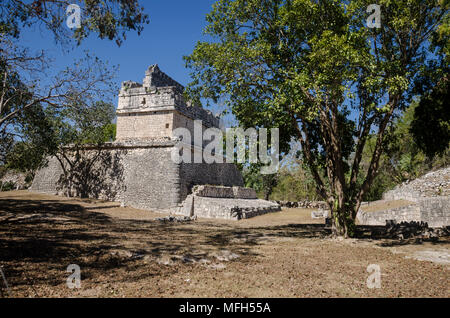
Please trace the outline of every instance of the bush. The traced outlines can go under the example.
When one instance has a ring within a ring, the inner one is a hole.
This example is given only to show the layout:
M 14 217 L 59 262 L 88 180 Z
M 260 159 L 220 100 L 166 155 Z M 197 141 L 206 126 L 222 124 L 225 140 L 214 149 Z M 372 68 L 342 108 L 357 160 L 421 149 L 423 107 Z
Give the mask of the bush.
M 11 181 L 1 182 L 0 180 L 0 190 L 3 191 L 10 191 L 15 189 L 16 187 L 15 183 Z

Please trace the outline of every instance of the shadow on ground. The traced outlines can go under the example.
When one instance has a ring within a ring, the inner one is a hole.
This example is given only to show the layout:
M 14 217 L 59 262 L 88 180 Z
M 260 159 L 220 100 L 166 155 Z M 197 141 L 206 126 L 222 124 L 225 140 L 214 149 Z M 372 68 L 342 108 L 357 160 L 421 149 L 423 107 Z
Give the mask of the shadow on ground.
M 95 211 L 117 207 L 117 204 L 97 207 L 84 207 L 82 201 L 78 204 L 55 200 L 35 200 L 8 198 L 0 198 L 0 265 L 4 265 L 8 278 L 14 286 L 43 284 L 53 286 L 60 285 L 67 275 L 65 269 L 70 264 L 76 264 L 83 268 L 84 278 L 94 278 L 111 269 L 123 268 L 128 271 L 127 280 L 133 279 L 137 280 L 161 274 L 153 267 L 146 272 L 138 271 L 133 276 L 136 261 L 144 259 L 157 260 L 177 257 L 183 263 L 199 264 L 203 260 L 210 260 L 224 251 L 231 255 L 239 255 L 239 262 L 246 262 L 259 255 L 254 247 L 270 240 L 292 238 L 321 239 L 330 235 L 330 231 L 322 224 L 293 224 L 253 227 L 237 227 L 230 223 L 218 223 L 213 220 L 180 224 L 162 223 L 152 220 L 136 220 L 113 218 L 104 213 Z M 386 243 L 382 238 L 384 227 L 358 226 L 358 237 L 365 239 L 380 240 L 380 246 L 392 246 L 406 242 L 396 242 Z M 176 266 L 165 270 L 170 273 L 177 271 Z

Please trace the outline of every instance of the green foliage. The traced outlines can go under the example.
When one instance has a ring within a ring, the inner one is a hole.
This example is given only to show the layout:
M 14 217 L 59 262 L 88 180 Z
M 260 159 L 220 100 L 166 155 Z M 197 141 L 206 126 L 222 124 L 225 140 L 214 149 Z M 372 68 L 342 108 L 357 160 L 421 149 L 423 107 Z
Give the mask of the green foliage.
M 115 140 L 116 136 L 116 124 L 114 124 L 110 123 L 103 126 L 103 141 L 106 142 L 112 142 Z
M 111 124 L 115 116 L 115 109 L 114 105 L 102 101 L 98 101 L 91 105 L 87 104 L 78 104 L 63 109 L 59 111 L 51 109 L 47 111 L 48 117 L 52 119 L 52 125 L 56 142 L 59 146 L 70 145 L 97 144 L 101 144 L 112 139 L 115 132 L 115 125 Z
M 414 101 L 395 122 L 390 132 L 386 147 L 385 152 L 381 158 L 379 172 L 369 190 L 364 197 L 364 201 L 373 201 L 381 199 L 384 192 L 393 188 L 400 183 L 417 178 L 431 170 L 447 166 L 450 162 L 450 148 L 439 155 L 428 156 L 418 145 L 412 130 L 419 105 L 419 101 Z M 370 161 L 375 142 L 375 136 L 371 135 L 367 144 L 363 156 L 362 165 L 363 169 L 367 169 Z M 361 177 L 359 183 L 363 182 Z
M 0 191 L 10 191 L 15 189 L 15 185 L 14 182 L 10 181 L 4 182 L 0 181 Z
M 449 82 L 448 78 L 443 78 L 435 88 L 429 93 L 421 97 L 418 105 L 415 109 L 413 122 L 410 128 L 416 143 L 425 153 L 429 157 L 433 157 L 436 155 L 441 155 L 450 147 L 450 116 L 449 103 L 450 99 L 449 90 Z
M 301 142 L 303 156 L 317 185 L 318 193 L 333 207 L 338 201 L 337 219 L 344 222 L 338 226 L 347 234 L 351 227 L 347 220 L 356 218 L 356 208 L 375 179 L 392 116 L 409 104 L 415 88 L 433 73 L 441 73 L 446 61 L 445 52 L 440 45 L 433 45 L 434 35 L 446 28 L 441 26 L 448 22 L 448 2 L 433 0 L 379 0 L 382 10 L 382 22 L 380 30 L 365 28 L 367 16 L 366 8 L 374 1 L 360 0 L 345 2 L 334 0 L 317 1 L 305 0 L 219 0 L 214 4 L 212 12 L 207 16 L 208 25 L 204 31 L 214 40 L 207 42 L 199 42 L 190 56 L 185 57 L 186 64 L 192 71 L 193 81 L 186 91 L 193 99 L 199 101 L 201 97 L 215 101 L 224 96 L 228 97 L 227 103 L 242 127 L 278 127 L 280 131 L 280 150 L 287 153 L 292 137 Z M 376 130 L 376 138 L 369 165 L 366 170 L 359 169 L 362 152 L 369 135 Z M 325 167 L 326 179 L 318 172 Z M 355 153 L 353 162 L 349 161 L 351 153 Z M 362 171 L 367 172 L 364 177 L 359 176 Z
M 315 188 L 315 184 L 314 180 L 308 171 L 304 169 L 301 165 L 299 165 L 290 169 L 285 168 L 280 170 L 278 177 L 278 183 L 274 189 L 271 197 L 273 200 L 284 201 L 293 201 L 310 200 L 314 201 L 319 199 Z
M 241 168 L 242 173 L 245 187 L 253 188 L 257 192 L 258 196 L 264 199 L 268 200 L 272 193 L 274 188 L 278 182 L 278 174 L 261 174 L 260 172 L 261 168 L 261 164 L 249 164 L 249 165 Z
M 57 42 L 64 43 L 71 36 L 76 40 L 78 44 L 92 33 L 96 33 L 99 38 L 113 40 L 119 45 L 126 39 L 126 31 L 135 30 L 139 35 L 142 31 L 144 25 L 149 23 L 148 15 L 143 12 L 144 10 L 137 0 L 110 0 L 106 1 L 96 0 L 55 1 L 47 0 L 29 1 L 9 0 L 3 0 L 0 12 L 0 34 L 6 34 L 13 37 L 18 38 L 25 27 L 31 27 L 35 28 L 43 26 L 53 33 Z M 71 35 L 66 24 L 67 19 L 66 10 L 69 4 L 76 4 L 80 6 L 81 10 L 81 27 L 74 30 Z

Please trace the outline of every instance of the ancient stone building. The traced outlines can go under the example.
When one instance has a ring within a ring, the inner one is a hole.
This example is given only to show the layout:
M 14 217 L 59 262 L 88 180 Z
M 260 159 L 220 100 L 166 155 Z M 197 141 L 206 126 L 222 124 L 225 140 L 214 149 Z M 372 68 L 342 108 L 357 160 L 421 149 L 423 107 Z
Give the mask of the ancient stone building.
M 432 171 L 416 179 L 398 185 L 393 189 L 384 193 L 383 200 L 369 203 L 374 206 L 379 203 L 384 204 L 390 202 L 402 203 L 397 207 L 384 210 L 366 212 L 362 210 L 359 211 L 357 216 L 360 223 L 368 225 L 384 225 L 387 220 L 394 220 L 398 222 L 422 221 L 427 222 L 430 227 L 444 227 L 450 225 L 450 167 L 446 167 L 435 171 Z
M 201 120 L 204 128 L 214 127 L 219 128 L 219 118 L 215 117 L 210 111 L 206 110 L 201 107 L 189 105 L 184 99 L 183 94 L 184 87 L 161 71 L 157 65 L 152 65 L 147 70 L 142 84 L 129 81 L 123 83 L 120 91 L 117 112 L 117 141 L 123 141 L 135 139 L 143 140 L 147 139 L 164 138 L 170 138 L 174 137 L 172 133 L 174 129 L 181 127 L 188 128 L 193 136 L 194 120 Z
M 100 149 L 95 146 L 85 146 L 83 150 L 86 157 L 91 157 L 100 151 L 101 155 L 83 179 L 83 193 L 90 197 L 119 201 L 124 205 L 143 209 L 208 217 L 235 218 L 248 217 L 272 211 L 279 210 L 279 205 L 257 199 L 254 191 L 249 195 L 247 190 L 242 190 L 243 180 L 240 172 L 233 163 L 176 163 L 170 158 L 177 141 L 172 131 L 179 127 L 185 127 L 194 135 L 194 121 L 201 120 L 202 130 L 212 127 L 219 128 L 220 120 L 210 112 L 199 106 L 189 105 L 183 98 L 183 86 L 162 72 L 157 65 L 152 65 L 147 70 L 142 84 L 129 81 L 123 83 L 120 91 L 117 112 L 117 133 L 115 142 L 104 144 Z M 68 193 L 67 184 L 63 182 L 64 178 L 61 163 L 53 156 L 46 167 L 37 172 L 30 190 L 54 194 Z M 220 194 L 229 186 L 232 194 L 214 201 L 212 197 L 193 193 L 192 188 L 197 185 L 221 186 L 209 188 L 209 194 L 214 193 Z M 201 151 L 202 145 L 200 149 L 193 147 L 193 151 Z M 200 197 L 194 203 L 193 197 Z M 195 205 L 198 209 L 193 212 Z

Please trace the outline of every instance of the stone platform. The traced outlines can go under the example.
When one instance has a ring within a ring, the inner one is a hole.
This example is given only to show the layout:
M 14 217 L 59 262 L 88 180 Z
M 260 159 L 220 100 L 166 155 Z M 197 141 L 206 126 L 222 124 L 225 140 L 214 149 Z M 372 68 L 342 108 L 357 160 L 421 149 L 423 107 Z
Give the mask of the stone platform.
M 394 208 L 377 211 L 365 212 L 361 209 L 357 215 L 360 224 L 369 225 L 385 225 L 387 220 L 394 220 L 397 222 L 426 222 L 430 227 L 435 228 L 450 226 L 450 167 L 446 167 L 435 171 L 430 172 L 417 179 L 406 182 L 383 194 L 383 199 L 378 202 L 387 202 L 399 200 L 408 201 L 407 205 Z M 371 202 L 371 204 L 377 204 L 377 202 Z
M 272 212 L 280 211 L 281 209 L 279 204 L 268 201 L 257 199 L 256 192 L 252 189 L 240 187 L 229 187 L 211 186 L 208 185 L 204 186 L 197 186 L 193 188 L 192 194 L 188 195 L 186 199 L 181 206 L 177 209 L 176 214 L 187 216 L 194 216 L 208 218 L 217 218 L 235 220 L 245 219 Z

